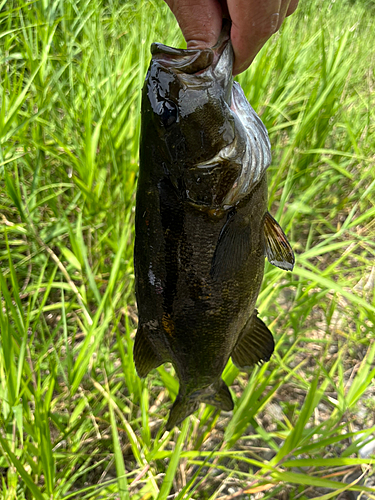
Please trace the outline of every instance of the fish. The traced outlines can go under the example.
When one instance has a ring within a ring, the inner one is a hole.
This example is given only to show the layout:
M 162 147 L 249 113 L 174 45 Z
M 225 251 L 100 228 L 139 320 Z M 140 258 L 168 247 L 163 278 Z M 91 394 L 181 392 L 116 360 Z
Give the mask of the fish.
M 225 411 L 233 410 L 234 404 L 229 388 L 220 376 L 230 358 L 241 371 L 248 371 L 252 366 L 269 360 L 274 350 L 274 340 L 271 332 L 258 315 L 256 303 L 262 282 L 266 256 L 273 265 L 288 271 L 293 270 L 294 254 L 284 232 L 268 211 L 266 171 L 271 162 L 271 146 L 266 128 L 247 100 L 240 85 L 233 80 L 232 71 L 234 56 L 230 38 L 230 23 L 226 21 L 215 47 L 203 49 L 178 49 L 158 43 L 151 44 L 151 60 L 142 91 L 139 171 L 136 200 L 134 260 L 138 325 L 134 345 L 134 362 L 139 377 L 144 378 L 154 369 L 167 362 L 172 363 L 179 380 L 179 391 L 170 413 L 165 429 L 171 430 L 199 408 L 200 403 L 207 403 Z

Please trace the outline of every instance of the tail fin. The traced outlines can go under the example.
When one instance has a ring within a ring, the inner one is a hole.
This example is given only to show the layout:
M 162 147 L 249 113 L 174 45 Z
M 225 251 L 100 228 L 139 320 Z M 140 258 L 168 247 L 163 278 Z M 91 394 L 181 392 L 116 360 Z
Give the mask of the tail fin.
M 171 409 L 168 421 L 166 425 L 166 430 L 169 431 L 173 429 L 173 427 L 177 426 L 187 417 L 193 413 L 198 409 L 200 402 L 187 396 L 181 396 L 179 393 Z
M 206 389 L 192 394 L 183 396 L 179 393 L 174 403 L 165 430 L 170 431 L 174 426 L 178 426 L 182 421 L 197 410 L 201 402 L 213 405 L 223 410 L 228 411 L 232 410 L 234 406 L 231 394 L 227 386 L 224 381 L 220 379 L 218 382 L 210 386 Z

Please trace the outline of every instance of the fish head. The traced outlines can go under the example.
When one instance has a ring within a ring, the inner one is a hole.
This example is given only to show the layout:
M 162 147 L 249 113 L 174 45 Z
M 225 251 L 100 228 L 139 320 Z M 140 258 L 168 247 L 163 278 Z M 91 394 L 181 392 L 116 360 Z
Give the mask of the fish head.
M 224 23 L 224 27 L 217 43 L 214 47 L 201 50 L 177 49 L 156 43 L 151 46 L 152 58 L 143 89 L 141 151 L 142 143 L 157 144 L 152 154 L 153 158 L 157 157 L 163 169 L 163 174 L 169 177 L 173 184 L 187 200 L 197 206 L 213 209 L 232 206 L 249 192 L 249 184 L 240 179 L 244 171 L 249 179 L 249 168 L 243 165 L 244 161 L 248 163 L 254 160 L 248 144 L 248 131 L 242 122 L 241 115 L 247 115 L 249 108 L 253 112 L 238 84 L 233 83 L 232 70 L 234 57 L 229 35 L 229 25 Z M 244 102 L 246 110 L 242 110 Z
M 149 126 L 162 142 L 162 149 L 169 168 L 182 169 L 209 159 L 234 139 L 234 121 L 229 110 L 232 82 L 233 51 L 228 37 L 222 37 L 215 47 L 202 50 L 191 50 L 177 49 L 156 43 L 151 46 L 152 59 L 145 82 L 142 114 L 147 114 L 150 122 Z

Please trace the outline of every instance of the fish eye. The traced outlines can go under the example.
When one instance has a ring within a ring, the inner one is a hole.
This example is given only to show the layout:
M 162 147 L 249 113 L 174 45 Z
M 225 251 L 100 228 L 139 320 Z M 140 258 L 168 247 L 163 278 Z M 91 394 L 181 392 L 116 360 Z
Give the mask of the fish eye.
M 165 101 L 161 103 L 159 115 L 162 121 L 164 126 L 168 127 L 177 121 L 178 114 L 178 110 L 176 105 L 173 101 L 166 100 Z

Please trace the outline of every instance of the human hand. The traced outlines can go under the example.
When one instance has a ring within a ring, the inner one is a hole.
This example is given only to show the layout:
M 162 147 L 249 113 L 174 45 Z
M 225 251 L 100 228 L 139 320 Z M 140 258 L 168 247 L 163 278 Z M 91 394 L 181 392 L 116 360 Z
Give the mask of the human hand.
M 297 8 L 298 0 L 165 0 L 175 16 L 178 22 L 187 43 L 187 48 L 205 48 L 214 46 L 221 32 L 223 14 L 229 15 L 232 22 L 231 33 L 231 40 L 235 57 L 233 75 L 239 74 L 249 67 L 256 55 L 266 42 L 280 27 L 285 18 L 293 13 Z

